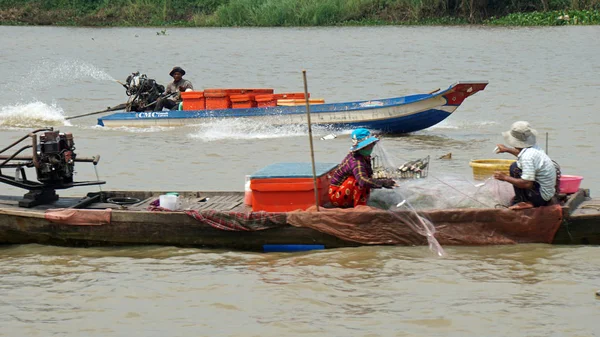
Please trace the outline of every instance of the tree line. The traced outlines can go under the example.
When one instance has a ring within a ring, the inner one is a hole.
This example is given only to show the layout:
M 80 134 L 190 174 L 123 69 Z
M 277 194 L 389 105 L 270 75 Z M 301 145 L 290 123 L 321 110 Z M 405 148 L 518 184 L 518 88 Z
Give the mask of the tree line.
M 519 25 L 588 24 L 600 24 L 600 0 L 541 0 L 533 1 L 511 0 L 0 0 L 0 25 L 63 25 L 86 26 L 253 26 L 320 26 L 343 25 L 399 24 L 496 24 Z

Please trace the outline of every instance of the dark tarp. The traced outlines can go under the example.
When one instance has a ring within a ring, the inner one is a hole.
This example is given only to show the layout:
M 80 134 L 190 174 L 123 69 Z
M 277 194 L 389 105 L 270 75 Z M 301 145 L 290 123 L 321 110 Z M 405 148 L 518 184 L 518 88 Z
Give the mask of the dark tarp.
M 516 211 L 505 209 L 454 209 L 420 212 L 421 215 L 429 219 L 435 226 L 435 237 L 441 245 L 486 245 L 528 243 L 551 243 L 554 236 L 562 221 L 562 208 L 558 205 Z M 416 230 L 423 227 L 413 212 L 392 212 L 365 206 L 361 206 L 351 209 L 330 209 L 320 208 L 320 213 L 313 207 L 305 211 L 288 212 L 287 223 L 297 227 L 308 227 L 344 240 L 365 244 L 416 245 L 427 245 L 427 240 L 425 236 L 418 234 Z

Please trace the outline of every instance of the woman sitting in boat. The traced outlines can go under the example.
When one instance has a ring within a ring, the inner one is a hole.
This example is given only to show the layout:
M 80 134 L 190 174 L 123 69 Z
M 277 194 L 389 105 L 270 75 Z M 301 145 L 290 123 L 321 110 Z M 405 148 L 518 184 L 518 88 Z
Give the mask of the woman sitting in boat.
M 359 205 L 366 205 L 372 188 L 391 188 L 395 186 L 395 181 L 391 179 L 378 179 L 372 178 L 373 172 L 371 161 L 371 154 L 375 146 L 379 139 L 371 135 L 369 130 L 360 127 L 352 132 L 351 137 L 353 144 L 349 153 L 333 173 L 328 192 L 331 203 L 336 207 L 355 207 Z
M 184 92 L 190 90 L 194 90 L 191 82 L 182 78 L 186 72 L 180 67 L 176 66 L 171 71 L 169 75 L 173 77 L 173 81 L 170 83 L 168 85 L 165 92 L 165 96 L 161 97 L 157 100 L 156 105 L 154 111 L 162 111 L 164 106 L 168 109 L 177 109 L 181 101 L 182 103 L 180 92 Z
M 537 131 L 531 128 L 528 122 L 524 121 L 518 121 L 513 123 L 510 130 L 502 133 L 506 141 L 512 148 L 498 143 L 496 153 L 510 153 L 518 158 L 510 167 L 510 175 L 500 172 L 495 172 L 494 178 L 498 180 L 505 181 L 513 185 L 515 196 L 511 203 L 510 209 L 522 209 L 549 205 L 553 203 L 553 198 L 557 192 L 558 180 L 560 169 L 540 147 L 536 145 L 536 139 Z

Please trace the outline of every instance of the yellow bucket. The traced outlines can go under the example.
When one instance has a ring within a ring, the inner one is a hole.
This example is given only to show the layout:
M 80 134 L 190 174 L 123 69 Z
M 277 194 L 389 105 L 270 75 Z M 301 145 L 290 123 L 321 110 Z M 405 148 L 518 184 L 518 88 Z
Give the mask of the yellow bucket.
M 510 165 L 516 160 L 500 159 L 480 159 L 476 160 L 471 160 L 469 164 L 472 168 L 473 172 L 473 176 L 475 180 L 484 180 L 492 176 L 496 171 L 504 172 L 505 174 L 509 174 Z

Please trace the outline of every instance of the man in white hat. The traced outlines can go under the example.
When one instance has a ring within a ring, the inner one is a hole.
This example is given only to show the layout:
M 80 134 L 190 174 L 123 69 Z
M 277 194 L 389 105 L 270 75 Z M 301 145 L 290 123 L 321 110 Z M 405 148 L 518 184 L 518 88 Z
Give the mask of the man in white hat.
M 510 153 L 517 157 L 517 161 L 510 165 L 510 176 L 502 172 L 496 172 L 493 177 L 498 180 L 505 181 L 513 185 L 515 193 L 515 197 L 512 202 L 510 209 L 522 209 L 534 207 L 545 206 L 551 204 L 556 193 L 557 182 L 557 168 L 549 157 L 540 147 L 536 145 L 536 139 L 537 131 L 531 128 L 528 122 L 524 121 L 518 121 L 513 123 L 510 130 L 502 133 L 505 139 L 506 143 L 513 147 L 508 147 L 502 144 L 497 145 L 497 153 Z

